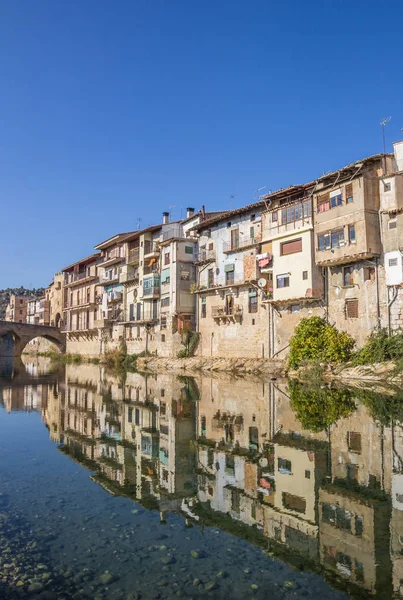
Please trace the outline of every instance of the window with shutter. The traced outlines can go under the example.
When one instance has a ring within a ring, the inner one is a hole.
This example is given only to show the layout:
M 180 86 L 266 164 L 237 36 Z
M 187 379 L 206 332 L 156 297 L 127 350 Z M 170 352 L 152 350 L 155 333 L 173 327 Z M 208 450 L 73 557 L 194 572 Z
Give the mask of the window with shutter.
M 330 208 L 330 200 L 329 193 L 327 193 L 319 196 L 318 195 L 317 206 L 317 212 L 324 212 L 329 210 Z
M 297 239 L 286 242 L 280 244 L 280 252 L 281 256 L 282 256 L 294 253 L 301 252 L 302 250 L 302 237 Z
M 358 299 L 349 299 L 351 300 L 346 300 L 345 305 L 345 317 L 348 318 L 358 318 Z
M 345 199 L 347 204 L 353 202 L 354 198 L 353 197 L 353 185 L 352 183 L 345 185 Z

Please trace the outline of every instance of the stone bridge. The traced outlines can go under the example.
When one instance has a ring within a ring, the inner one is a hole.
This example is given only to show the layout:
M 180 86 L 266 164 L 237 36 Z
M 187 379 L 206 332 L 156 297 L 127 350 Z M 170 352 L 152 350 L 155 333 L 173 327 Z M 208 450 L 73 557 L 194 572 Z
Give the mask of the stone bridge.
M 61 332 L 59 328 L 42 325 L 35 325 L 24 323 L 20 323 L 4 321 L 0 321 L 0 358 L 4 356 L 9 356 L 20 357 L 25 347 L 29 342 L 38 337 L 42 337 L 56 344 L 63 354 L 65 351 L 65 334 Z

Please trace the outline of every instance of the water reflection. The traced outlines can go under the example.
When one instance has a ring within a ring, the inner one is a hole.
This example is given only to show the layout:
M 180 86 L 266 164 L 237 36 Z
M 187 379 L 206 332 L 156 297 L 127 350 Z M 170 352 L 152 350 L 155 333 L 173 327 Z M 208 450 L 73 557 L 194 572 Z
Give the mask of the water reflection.
M 375 595 L 381 598 L 401 597 L 403 590 L 403 431 L 399 420 L 401 405 L 398 392 L 389 395 L 359 390 L 311 389 L 294 384 L 216 377 L 179 378 L 169 374 L 116 376 L 95 365 L 66 366 L 63 374 L 59 373 L 56 380 L 13 385 L 0 384 L 0 398 L 7 410 L 39 411 L 52 439 L 62 452 L 88 469 L 93 480 L 114 495 L 126 496 L 159 513 L 160 522 L 165 523 L 170 513 L 180 514 L 189 525 L 218 527 L 265 549 L 267 553 L 299 568 L 320 572 L 334 586 L 353 596 Z M 30 366 L 27 373 L 40 378 L 41 371 Z M 280 597 L 286 597 L 287 589 L 282 589 Z M 252 593 L 260 598 L 258 589 Z

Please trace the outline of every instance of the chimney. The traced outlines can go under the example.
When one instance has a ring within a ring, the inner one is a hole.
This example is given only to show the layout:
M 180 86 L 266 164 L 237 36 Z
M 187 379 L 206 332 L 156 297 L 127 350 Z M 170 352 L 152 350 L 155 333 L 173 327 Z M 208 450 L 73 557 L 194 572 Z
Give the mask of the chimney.
M 205 207 L 203 204 L 201 209 L 202 215 L 202 220 L 206 219 L 205 218 Z
M 188 207 L 186 210 L 186 218 L 189 218 L 193 216 L 194 214 L 194 208 Z
M 169 222 L 169 212 L 165 212 L 161 213 L 163 214 L 163 224 L 168 224 Z

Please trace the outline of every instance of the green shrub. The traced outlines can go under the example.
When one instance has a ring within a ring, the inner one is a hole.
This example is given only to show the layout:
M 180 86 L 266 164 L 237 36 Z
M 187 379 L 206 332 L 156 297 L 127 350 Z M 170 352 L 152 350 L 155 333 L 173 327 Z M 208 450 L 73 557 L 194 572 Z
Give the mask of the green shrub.
M 352 337 L 346 332 L 338 331 L 333 325 L 329 325 L 323 318 L 316 317 L 305 318 L 300 321 L 290 342 L 289 367 L 296 368 L 305 362 L 320 362 L 331 363 L 344 362 L 350 358 L 353 347 L 355 343 Z
M 319 386 L 307 386 L 294 381 L 290 381 L 289 388 L 290 389 L 291 407 L 296 413 L 297 417 L 304 429 L 308 429 L 314 432 L 318 432 L 326 430 L 339 419 L 349 416 L 356 408 L 351 391 L 347 389 L 335 389 Z
M 177 355 L 178 358 L 185 358 L 194 356 L 196 350 L 200 340 L 200 333 L 192 331 L 184 331 L 183 336 L 183 341 L 185 348 L 179 351 Z
M 355 353 L 352 359 L 353 364 L 358 365 L 373 364 L 373 363 L 389 361 L 391 360 L 398 361 L 403 358 L 403 331 L 397 331 L 389 336 L 386 328 L 376 330 L 371 333 L 365 346 Z

